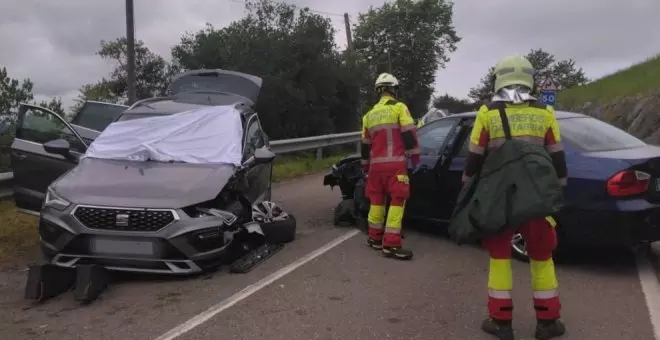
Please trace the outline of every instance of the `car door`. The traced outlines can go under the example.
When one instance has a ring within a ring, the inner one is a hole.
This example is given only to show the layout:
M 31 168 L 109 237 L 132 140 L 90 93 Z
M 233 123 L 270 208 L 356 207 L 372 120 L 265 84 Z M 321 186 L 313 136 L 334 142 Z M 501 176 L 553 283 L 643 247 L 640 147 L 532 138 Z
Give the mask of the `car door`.
M 445 195 L 444 160 L 447 156 L 445 152 L 453 140 L 460 122 L 460 118 L 445 118 L 428 123 L 418 130 L 420 149 L 421 169 L 410 178 L 411 190 L 411 195 L 406 205 L 406 216 L 445 222 L 451 214 L 450 208 L 446 206 L 447 197 Z
M 270 199 L 271 180 L 272 168 L 272 163 L 253 165 L 247 172 L 248 188 L 247 195 L 251 202 Z M 245 161 L 252 157 L 257 149 L 262 148 L 267 148 L 266 137 L 261 127 L 257 114 L 253 114 L 248 118 L 245 130 L 245 134 L 243 152 L 243 160 Z
M 28 104 L 21 104 L 18 113 L 16 127 L 16 135 L 11 147 L 11 165 L 14 177 L 13 185 L 14 197 L 17 208 L 34 213 L 40 211 L 42 202 L 49 185 L 59 177 L 77 164 L 78 157 L 86 151 L 88 145 L 84 142 L 78 133 L 64 119 L 54 112 L 45 108 Z M 65 139 L 71 144 L 71 158 L 46 152 L 42 144 L 57 139 Z
M 442 184 L 442 189 L 443 205 L 447 209 L 443 209 L 445 216 L 442 218 L 450 219 L 456 204 L 458 196 L 462 188 L 462 177 L 466 162 L 468 153 L 469 141 L 469 137 L 474 121 L 473 117 L 472 118 L 462 119 L 456 129 L 456 133 L 453 136 L 454 140 L 448 143 L 449 147 L 446 150 L 446 156 L 441 170 L 443 179 Z

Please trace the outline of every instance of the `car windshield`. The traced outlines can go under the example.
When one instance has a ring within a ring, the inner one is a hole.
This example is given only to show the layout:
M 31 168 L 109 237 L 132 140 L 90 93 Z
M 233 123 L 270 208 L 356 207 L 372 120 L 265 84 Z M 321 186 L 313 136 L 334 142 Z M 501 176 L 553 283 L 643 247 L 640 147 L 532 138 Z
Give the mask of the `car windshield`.
M 98 131 L 102 131 L 124 111 L 127 109 L 127 106 L 119 105 L 115 105 L 107 103 L 86 102 L 81 108 L 72 121 L 73 124 L 77 125 Z
M 626 149 L 641 147 L 647 145 L 645 142 L 622 130 L 614 126 L 597 119 L 588 117 L 560 119 L 558 121 L 560 127 L 561 137 L 573 145 L 585 151 L 592 152 Z
M 169 114 L 156 113 L 151 114 L 153 113 L 146 114 L 143 113 L 139 114 L 124 114 L 117 119 L 117 121 L 124 121 L 136 119 L 140 118 L 144 118 L 162 116 L 167 115 Z
M 107 159 L 137 161 L 182 162 L 200 164 L 214 164 L 223 163 L 238 166 L 242 158 L 243 126 L 240 114 L 233 106 L 213 106 L 183 112 L 176 114 L 124 114 L 118 123 L 109 125 L 91 144 L 84 157 Z

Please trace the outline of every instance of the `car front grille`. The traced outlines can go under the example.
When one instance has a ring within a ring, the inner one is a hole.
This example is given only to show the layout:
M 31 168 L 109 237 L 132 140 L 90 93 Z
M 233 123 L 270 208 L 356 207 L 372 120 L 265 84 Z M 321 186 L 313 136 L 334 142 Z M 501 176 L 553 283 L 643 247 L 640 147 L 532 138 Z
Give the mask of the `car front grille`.
M 169 210 L 139 210 L 91 207 L 80 206 L 75 209 L 74 215 L 82 224 L 89 228 L 94 229 L 122 231 L 153 232 L 160 230 L 175 220 L 175 216 L 173 212 Z

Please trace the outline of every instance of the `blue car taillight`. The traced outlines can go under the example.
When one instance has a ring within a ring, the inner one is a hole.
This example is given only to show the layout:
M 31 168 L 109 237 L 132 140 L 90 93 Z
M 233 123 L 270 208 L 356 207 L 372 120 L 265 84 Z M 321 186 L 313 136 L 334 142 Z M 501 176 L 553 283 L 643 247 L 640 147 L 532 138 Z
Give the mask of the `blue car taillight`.
M 614 197 L 626 197 L 638 195 L 645 193 L 648 190 L 652 176 L 645 172 L 637 170 L 628 169 L 616 173 L 608 180 L 606 185 L 608 194 Z

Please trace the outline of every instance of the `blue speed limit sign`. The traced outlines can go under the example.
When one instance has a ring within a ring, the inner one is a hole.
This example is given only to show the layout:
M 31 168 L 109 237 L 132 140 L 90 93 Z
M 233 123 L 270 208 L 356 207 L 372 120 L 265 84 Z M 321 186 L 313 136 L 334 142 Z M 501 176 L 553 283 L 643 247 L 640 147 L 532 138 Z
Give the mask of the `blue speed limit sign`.
M 542 104 L 554 106 L 556 103 L 556 92 L 554 91 L 545 91 L 541 92 L 541 100 Z

